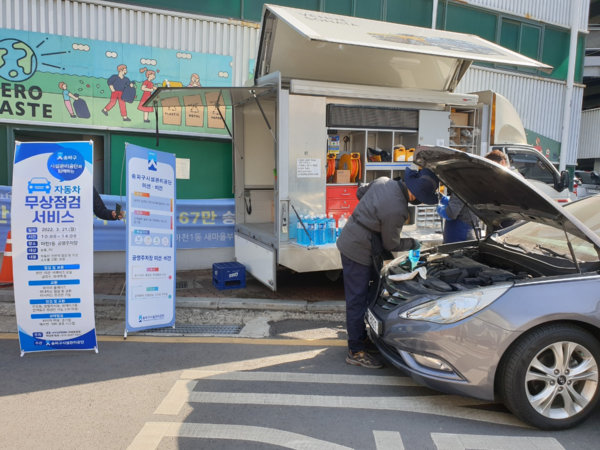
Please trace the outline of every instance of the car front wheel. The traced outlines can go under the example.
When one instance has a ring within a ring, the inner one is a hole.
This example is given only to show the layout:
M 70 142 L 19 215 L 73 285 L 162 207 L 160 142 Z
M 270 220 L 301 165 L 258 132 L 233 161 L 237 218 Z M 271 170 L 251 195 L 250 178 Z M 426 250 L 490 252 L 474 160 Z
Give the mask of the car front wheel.
M 499 389 L 505 404 L 519 419 L 538 428 L 546 430 L 558 430 L 565 429 L 578 425 L 587 419 L 600 399 L 600 391 L 598 387 L 600 355 L 600 344 L 596 338 L 584 329 L 570 324 L 551 324 L 534 329 L 519 339 L 509 350 L 500 369 Z

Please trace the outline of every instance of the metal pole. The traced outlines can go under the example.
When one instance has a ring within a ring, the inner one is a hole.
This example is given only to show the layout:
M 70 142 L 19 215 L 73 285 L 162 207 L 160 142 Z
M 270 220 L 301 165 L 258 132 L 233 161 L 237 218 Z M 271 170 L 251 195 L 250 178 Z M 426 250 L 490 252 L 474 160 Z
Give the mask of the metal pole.
M 432 22 L 431 28 L 434 29 L 436 29 L 437 20 L 437 16 L 438 6 L 439 0 L 433 0 Z
M 566 170 L 567 152 L 570 151 L 569 146 L 570 124 L 572 112 L 572 103 L 575 67 L 579 26 L 580 6 L 580 0 L 571 0 L 571 22 L 570 43 L 568 69 L 564 101 L 563 124 L 561 142 L 561 148 L 559 164 L 559 171 Z

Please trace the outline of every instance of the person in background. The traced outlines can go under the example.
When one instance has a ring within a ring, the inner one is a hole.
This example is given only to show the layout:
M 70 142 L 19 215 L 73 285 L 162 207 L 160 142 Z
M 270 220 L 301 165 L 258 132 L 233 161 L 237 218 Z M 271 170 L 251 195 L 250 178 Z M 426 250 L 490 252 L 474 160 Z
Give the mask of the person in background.
M 123 216 L 121 212 L 117 217 L 116 211 L 108 209 L 105 205 L 103 201 L 97 191 L 95 187 L 93 189 L 93 210 L 95 215 L 100 219 L 108 221 L 121 220 Z
M 515 168 L 511 167 L 506 154 L 500 150 L 495 149 L 497 150 L 493 150 L 486 155 L 485 158 L 495 162 L 519 175 L 522 177 L 524 176 Z M 493 226 L 493 231 L 496 231 L 513 226 L 517 221 L 515 220 L 504 220 L 499 224 Z M 537 138 L 536 142 L 540 140 Z
M 379 268 L 372 269 L 373 263 L 380 260 L 386 252 L 397 252 L 420 248 L 420 243 L 412 238 L 400 238 L 402 229 L 409 216 L 409 204 L 436 204 L 439 181 L 432 171 L 425 169 L 416 171 L 406 168 L 404 181 L 382 177 L 357 189 L 358 204 L 341 233 L 336 244 L 341 254 L 346 305 L 346 321 L 348 336 L 348 352 L 346 358 L 346 363 L 374 369 L 383 367 L 383 362 L 372 354 L 380 352 L 367 336 L 365 322 L 365 315 L 368 306 L 370 282 L 376 280 L 379 275 Z
M 442 196 L 440 203 L 437 208 L 438 215 L 444 220 L 443 235 L 443 243 L 446 244 L 477 239 L 477 234 L 481 227 L 481 223 L 478 217 L 454 194 L 449 196 Z
M 495 162 L 506 168 L 510 168 L 510 163 L 509 165 L 508 159 L 505 153 L 500 150 L 491 150 L 488 154 L 486 154 L 485 158 Z

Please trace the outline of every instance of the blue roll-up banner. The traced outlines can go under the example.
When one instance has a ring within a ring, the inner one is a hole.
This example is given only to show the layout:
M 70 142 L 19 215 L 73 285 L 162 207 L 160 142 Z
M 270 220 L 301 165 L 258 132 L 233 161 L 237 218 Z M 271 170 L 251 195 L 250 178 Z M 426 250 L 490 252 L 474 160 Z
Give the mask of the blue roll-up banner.
M 12 234 L 15 304 L 21 353 L 58 350 L 97 350 L 94 309 L 93 253 L 93 142 L 40 143 L 17 143 L 14 161 L 12 199 Z
M 172 326 L 175 322 L 176 240 L 176 158 L 174 154 L 152 150 L 126 143 L 127 202 L 129 206 L 126 233 L 127 246 L 126 303 L 126 324 L 125 337 L 129 331 L 139 331 L 152 328 Z
M 177 213 L 176 220 L 176 240 L 178 249 L 197 249 L 233 247 L 234 237 L 235 213 L 234 199 L 199 199 L 195 200 L 176 200 L 176 207 Z M 114 195 L 100 195 L 108 209 L 114 210 L 117 203 L 121 204 L 124 215 L 124 219 L 120 221 L 106 221 L 94 216 L 94 251 L 125 251 L 126 245 L 126 236 L 125 229 L 128 216 L 126 196 L 122 197 Z M 11 225 L 11 204 L 12 188 L 8 186 L 0 186 L 0 253 L 4 250 L 7 235 Z

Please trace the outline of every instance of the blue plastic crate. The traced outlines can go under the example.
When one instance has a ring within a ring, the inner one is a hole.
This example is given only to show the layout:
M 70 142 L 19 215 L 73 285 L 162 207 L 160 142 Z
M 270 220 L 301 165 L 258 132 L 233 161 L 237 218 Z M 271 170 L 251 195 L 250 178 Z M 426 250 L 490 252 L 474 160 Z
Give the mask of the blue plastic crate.
M 217 289 L 222 290 L 241 289 L 246 287 L 246 271 L 245 266 L 237 262 L 226 262 L 224 263 L 217 263 L 213 264 L 213 284 Z

